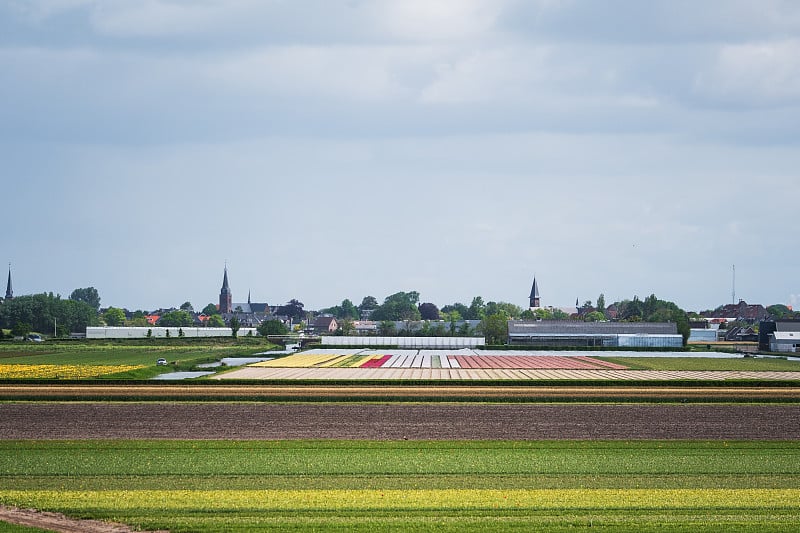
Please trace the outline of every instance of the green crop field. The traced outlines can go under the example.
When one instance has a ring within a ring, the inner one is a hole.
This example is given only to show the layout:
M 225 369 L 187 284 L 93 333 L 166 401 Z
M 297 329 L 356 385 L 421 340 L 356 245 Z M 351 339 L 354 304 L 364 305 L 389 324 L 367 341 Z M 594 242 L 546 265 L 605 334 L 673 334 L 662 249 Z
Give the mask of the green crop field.
M 555 531 L 593 526 L 615 531 L 672 530 L 796 531 L 800 524 L 800 450 L 794 442 L 686 442 L 664 441 L 607 442 L 515 442 L 211 441 L 0 441 L 0 503 L 63 512 L 69 515 L 119 521 L 143 528 L 177 531 L 249 531 L 253 530 L 396 531 L 525 531 L 544 528 Z
M 791 371 L 800 372 L 800 361 L 792 361 L 782 358 L 760 358 L 748 357 L 726 358 L 696 357 L 601 357 L 605 360 L 627 366 L 632 369 L 660 370 L 678 371 L 682 370 L 693 371 Z
M 72 376 L 70 371 L 59 372 L 59 367 L 94 366 L 134 366 L 139 368 L 116 373 L 103 373 L 105 379 L 146 379 L 167 371 L 191 369 L 196 364 L 215 361 L 226 357 L 249 356 L 255 353 L 277 348 L 261 339 L 257 342 L 252 339 L 182 340 L 176 339 L 171 341 L 166 340 L 111 342 L 102 341 L 27 343 L 0 343 L 0 369 L 5 368 L 6 372 L 0 371 L 0 377 L 8 377 L 7 374 L 33 380 L 40 375 L 37 366 L 57 367 L 53 371 L 43 373 L 43 377 L 51 377 L 53 373 L 63 376 Z M 155 367 L 158 358 L 165 358 L 170 364 L 165 367 Z M 30 372 L 25 371 L 26 367 L 30 367 Z

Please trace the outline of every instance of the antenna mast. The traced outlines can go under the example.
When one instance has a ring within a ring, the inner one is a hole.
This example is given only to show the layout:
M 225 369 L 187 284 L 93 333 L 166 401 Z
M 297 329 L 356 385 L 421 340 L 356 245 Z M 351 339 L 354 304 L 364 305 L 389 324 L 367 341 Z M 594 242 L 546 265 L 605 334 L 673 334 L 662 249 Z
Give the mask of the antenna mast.
M 735 282 L 736 278 L 735 263 L 732 267 L 732 304 L 736 304 L 736 295 Z

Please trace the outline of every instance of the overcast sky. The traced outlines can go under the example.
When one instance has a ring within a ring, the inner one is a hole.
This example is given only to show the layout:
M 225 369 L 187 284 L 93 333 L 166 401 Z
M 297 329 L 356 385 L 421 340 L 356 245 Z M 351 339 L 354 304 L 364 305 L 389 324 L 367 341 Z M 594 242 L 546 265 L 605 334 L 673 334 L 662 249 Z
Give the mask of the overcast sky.
M 76 287 L 95 286 L 104 305 L 142 309 L 217 302 L 226 260 L 234 299 L 281 303 L 296 297 L 312 309 L 410 290 L 441 306 L 458 301 L 468 304 L 475 295 L 525 306 L 534 274 L 538 278 L 543 305 L 569 305 L 605 294 L 607 302 L 654 293 L 691 311 L 711 308 L 732 301 L 732 265 L 736 264 L 736 296 L 751 303 L 800 305 L 800 2 L 789 0 L 606 0 L 342 0 L 0 0 L 0 157 L 2 189 L 0 262 L 12 262 L 15 295 L 52 291 L 67 296 Z

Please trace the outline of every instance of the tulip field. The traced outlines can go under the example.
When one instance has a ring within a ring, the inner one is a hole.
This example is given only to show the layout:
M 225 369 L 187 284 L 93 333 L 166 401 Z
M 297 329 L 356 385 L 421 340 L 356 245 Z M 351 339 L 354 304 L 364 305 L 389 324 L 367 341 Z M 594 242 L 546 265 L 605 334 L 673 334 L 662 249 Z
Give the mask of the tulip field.
M 128 524 L 138 528 L 189 531 L 315 530 L 320 531 L 524 531 L 534 529 L 560 530 L 594 527 L 617 531 L 672 530 L 796 531 L 800 526 L 800 448 L 789 442 L 683 442 L 667 441 L 601 442 L 536 442 L 502 441 L 474 442 L 280 441 L 0 441 L 0 504 L 53 511 Z
M 90 378 L 133 371 L 146 367 L 143 365 L 65 365 L 43 364 L 36 365 L 16 364 L 0 364 L 0 379 L 77 379 Z
M 457 353 L 451 353 L 435 350 L 395 350 L 390 353 L 375 352 L 367 350 L 356 351 L 352 353 L 330 349 L 320 349 L 253 364 L 252 367 L 276 368 L 382 368 L 507 369 L 552 369 L 593 370 L 604 369 L 623 370 L 629 368 L 624 365 L 586 356 L 569 356 L 490 353 L 486 355 L 478 354 L 470 350 L 464 350 Z

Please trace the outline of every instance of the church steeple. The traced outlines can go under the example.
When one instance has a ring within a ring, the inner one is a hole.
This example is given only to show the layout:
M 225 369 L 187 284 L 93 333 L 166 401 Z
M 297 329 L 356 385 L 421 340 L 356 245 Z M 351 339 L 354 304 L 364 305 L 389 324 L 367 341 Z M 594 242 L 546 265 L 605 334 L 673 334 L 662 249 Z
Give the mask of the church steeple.
M 11 264 L 9 263 L 8 277 L 7 286 L 6 290 L 5 297 L 6 300 L 13 299 L 12 279 L 11 278 Z
M 220 292 L 219 301 L 219 310 L 221 314 L 228 313 L 232 312 L 232 296 L 229 285 L 227 273 L 227 264 L 224 270 L 224 274 L 222 287 Z
M 536 279 L 536 277 L 534 277 L 533 283 L 530 295 L 529 297 L 530 301 L 530 308 L 540 308 L 540 298 L 539 291 Z

